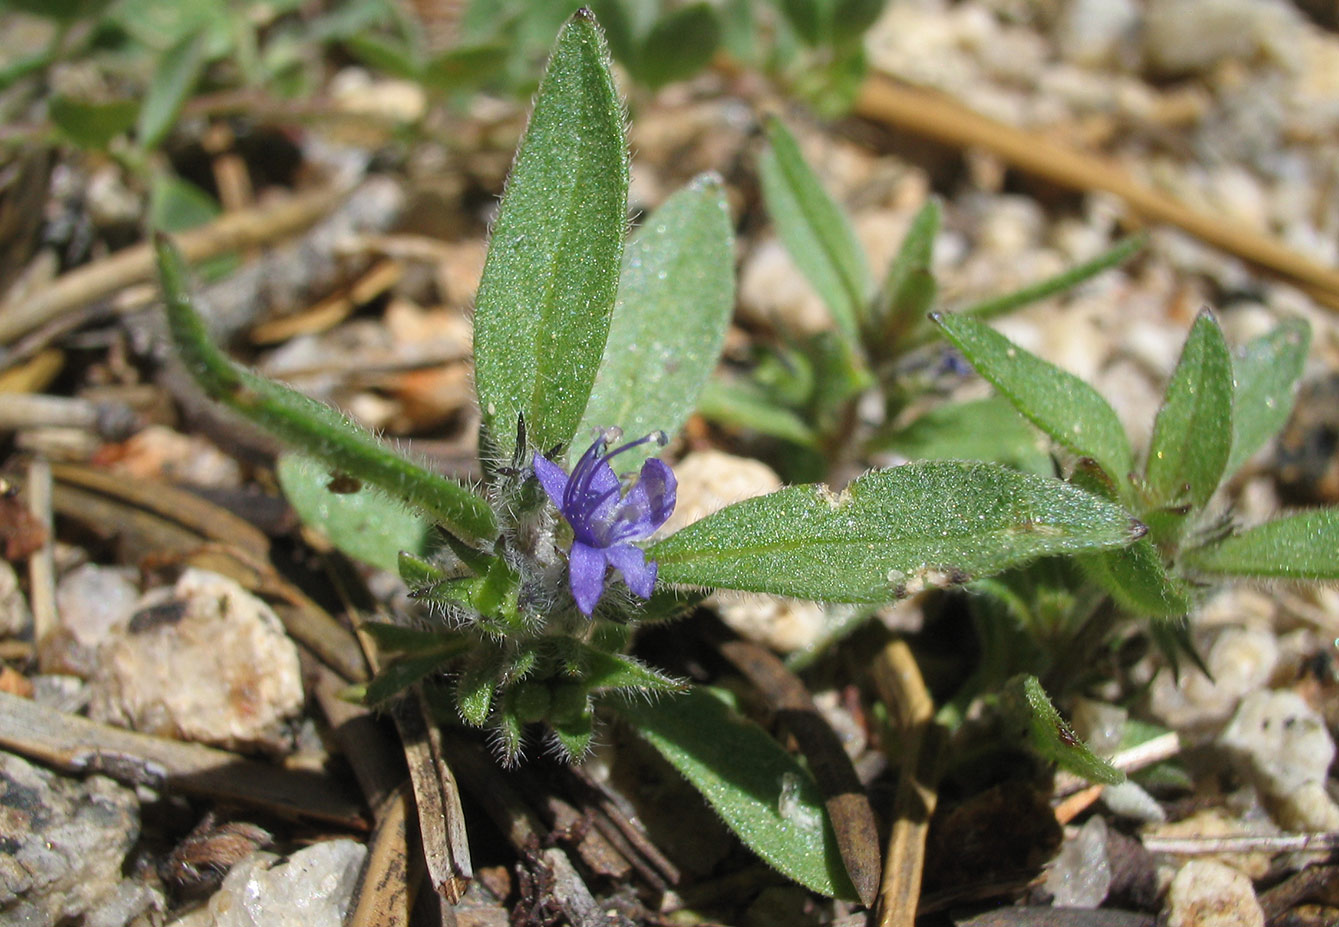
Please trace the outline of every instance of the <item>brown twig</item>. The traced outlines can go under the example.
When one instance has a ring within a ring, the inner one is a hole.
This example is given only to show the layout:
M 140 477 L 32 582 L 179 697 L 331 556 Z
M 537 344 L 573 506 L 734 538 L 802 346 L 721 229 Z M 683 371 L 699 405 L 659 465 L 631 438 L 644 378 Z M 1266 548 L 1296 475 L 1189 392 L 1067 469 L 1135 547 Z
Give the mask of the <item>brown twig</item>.
M 939 757 L 942 746 L 942 732 L 933 720 L 934 706 L 911 651 L 905 642 L 899 639 L 890 642 L 874 661 L 874 678 L 882 700 L 894 714 L 901 732 L 902 755 L 888 759 L 900 763 L 901 769 L 894 807 L 893 826 L 886 855 L 878 913 L 878 927 L 913 927 L 917 915 L 929 822 L 936 807 Z
M 838 737 L 816 708 L 804 684 L 772 653 L 748 641 L 736 640 L 723 643 L 719 649 L 761 692 L 785 729 L 794 737 L 806 759 L 825 798 L 825 806 L 837 837 L 839 851 L 862 904 L 873 906 L 878 893 L 881 860 L 877 824 L 867 796 Z
M 360 804 L 328 778 L 264 764 L 227 751 L 124 730 L 52 709 L 12 695 L 0 693 L 0 746 L 37 759 L 50 766 L 72 773 L 98 772 L 124 782 L 160 786 L 186 794 L 260 807 L 286 817 L 305 817 L 355 829 L 366 828 Z
M 110 295 L 125 287 L 150 280 L 155 266 L 152 245 L 143 243 L 116 252 L 103 259 L 68 272 L 43 289 L 18 303 L 0 306 L 0 345 L 7 345 L 28 332 L 63 314 Z M 229 252 L 274 241 L 306 228 L 334 209 L 351 192 L 348 187 L 329 187 L 292 196 L 248 211 L 227 214 L 205 226 L 181 233 L 174 238 L 186 260 L 193 263 Z
M 378 823 L 369 842 L 369 852 L 354 893 L 355 903 L 346 927 L 408 927 L 415 897 L 423 875 L 422 857 L 408 852 L 412 819 L 409 813 L 411 800 L 406 787 L 394 791 L 378 810 Z
M 1181 752 L 1181 742 L 1176 732 L 1169 732 L 1112 755 L 1107 760 L 1114 767 L 1128 774 L 1169 759 Z M 1054 793 L 1057 797 L 1064 797 L 1089 787 L 1088 780 L 1063 770 L 1055 776 Z
M 29 512 L 44 531 L 43 545 L 29 558 L 29 598 L 33 621 L 33 640 L 39 642 L 59 624 L 56 600 L 56 575 L 54 559 L 53 510 L 53 488 L 51 467 L 46 460 L 39 458 L 32 461 L 28 469 L 26 491 Z
M 1118 166 L 1096 156 L 1072 149 L 981 115 L 942 94 L 902 84 L 884 75 L 874 74 L 866 79 L 855 105 L 856 114 L 905 129 L 957 147 L 985 149 L 1019 169 L 1061 185 L 1082 190 L 1101 190 L 1121 198 L 1133 211 L 1149 221 L 1173 225 L 1211 245 L 1298 286 L 1329 309 L 1339 309 L 1339 270 L 1322 265 L 1292 250 L 1274 238 L 1250 230 L 1223 217 L 1204 213 L 1135 180 Z
M 1140 841 L 1149 852 L 1192 856 L 1196 855 L 1303 852 L 1332 850 L 1339 849 L 1339 832 L 1319 833 L 1293 833 L 1272 835 L 1253 835 L 1218 837 L 1187 837 L 1183 838 L 1147 836 Z
M 434 890 L 453 904 L 460 901 L 474 876 L 459 792 L 453 772 L 444 760 L 440 732 L 417 688 L 412 696 L 397 701 L 392 714 L 400 733 L 418 811 L 420 831 L 429 878 Z

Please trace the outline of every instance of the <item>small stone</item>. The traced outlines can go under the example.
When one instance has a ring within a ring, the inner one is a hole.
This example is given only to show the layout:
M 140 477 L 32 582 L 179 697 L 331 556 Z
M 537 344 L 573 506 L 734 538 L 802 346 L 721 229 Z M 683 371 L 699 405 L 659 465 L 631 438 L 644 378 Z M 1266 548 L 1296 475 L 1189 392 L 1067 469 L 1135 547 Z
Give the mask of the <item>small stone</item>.
M 129 622 L 140 594 L 138 589 L 120 570 L 87 563 L 74 569 L 61 578 L 57 588 L 57 603 L 61 624 L 71 632 L 76 642 L 84 647 L 96 647 L 102 643 L 113 629 Z
M 1073 0 L 1065 6 L 1059 19 L 1055 36 L 1055 45 L 1066 59 L 1086 66 L 1101 66 L 1116 63 L 1122 49 L 1133 37 L 1139 25 L 1140 10 L 1132 0 Z
M 1168 891 L 1164 913 L 1167 927 L 1264 927 L 1265 919 L 1250 879 L 1238 870 L 1212 860 L 1193 860 L 1183 866 L 1172 881 Z
M 1178 683 L 1169 672 L 1160 673 L 1150 689 L 1150 711 L 1169 727 L 1176 729 L 1220 723 L 1230 716 L 1241 698 L 1265 685 L 1277 664 L 1278 650 L 1274 635 L 1266 631 L 1241 628 L 1228 628 L 1221 633 L 1205 655 L 1212 680 L 1193 668 L 1184 668 Z
M 1146 9 L 1143 41 L 1146 67 L 1162 77 L 1204 73 L 1225 59 L 1250 57 L 1263 51 L 1281 62 L 1290 45 L 1295 49 L 1300 42 L 1300 18 L 1295 9 L 1280 0 L 1151 0 Z
M 55 775 L 12 754 L 0 752 L 0 847 L 0 923 L 38 927 L 77 922 L 100 911 L 121 895 L 122 869 L 126 854 L 139 835 L 139 807 L 135 793 L 102 776 L 94 775 L 81 782 Z M 124 905 L 125 918 L 97 921 L 103 927 L 118 927 L 144 909 Z
M 31 626 L 32 619 L 27 603 L 19 586 L 18 577 L 12 565 L 6 560 L 0 558 L 0 637 L 17 636 Z
M 102 649 L 97 674 L 92 681 L 91 717 L 150 733 L 234 749 L 264 748 L 279 751 L 286 747 L 285 725 L 304 705 L 298 651 L 271 608 L 229 578 L 195 569 L 184 572 L 169 597 L 156 593 L 146 597 L 129 625 L 114 632 Z
M 1324 783 L 1337 749 L 1323 719 L 1300 695 L 1290 691 L 1258 691 L 1246 697 L 1231 722 L 1218 739 L 1219 745 L 1235 756 L 1245 767 L 1266 799 L 1272 814 L 1286 828 L 1321 831 L 1339 828 L 1339 810 L 1325 792 Z
M 1166 820 L 1166 813 L 1162 806 L 1143 788 L 1132 780 L 1128 779 L 1120 784 L 1106 786 L 1102 791 L 1101 799 L 1104 805 L 1115 814 L 1121 817 L 1147 823 L 1159 823 Z
M 1120 748 L 1128 718 L 1128 711 L 1116 705 L 1095 699 L 1079 698 L 1075 702 L 1071 711 L 1071 720 L 1077 735 L 1098 755 L 1109 755 Z
M 268 852 L 255 852 L 232 868 L 219 890 L 209 900 L 205 908 L 175 924 L 195 927 L 342 927 L 366 852 L 365 845 L 350 839 L 336 839 L 315 844 L 284 857 Z
M 1043 886 L 1053 897 L 1052 904 L 1058 908 L 1096 909 L 1105 899 L 1112 883 L 1112 871 L 1107 853 L 1108 829 L 1102 816 L 1094 816 L 1065 840 L 1058 855 L 1046 872 Z
M 677 484 L 677 502 L 675 510 L 656 536 L 668 535 L 730 504 L 777 490 L 782 484 L 778 475 L 762 462 L 711 450 L 691 453 L 674 467 Z M 828 622 L 823 607 L 811 601 L 747 592 L 723 591 L 710 596 L 708 602 L 716 607 L 724 622 L 744 638 L 783 652 L 805 649 L 819 639 Z

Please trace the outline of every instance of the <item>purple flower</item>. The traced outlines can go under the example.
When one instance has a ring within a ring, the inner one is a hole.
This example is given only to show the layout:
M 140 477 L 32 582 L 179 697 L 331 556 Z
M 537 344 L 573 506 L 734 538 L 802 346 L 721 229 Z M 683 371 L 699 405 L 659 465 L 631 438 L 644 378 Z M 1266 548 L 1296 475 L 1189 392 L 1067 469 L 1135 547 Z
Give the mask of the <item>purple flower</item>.
M 653 439 L 663 444 L 666 436 L 659 431 L 604 454 L 607 444 L 621 437 L 621 430 L 613 427 L 602 432 L 573 468 L 570 476 L 559 466 L 537 453 L 534 457 L 534 470 L 544 490 L 573 529 L 574 539 L 569 555 L 570 589 L 582 614 L 591 615 L 603 591 L 607 567 L 618 569 L 630 591 L 643 598 L 651 597 L 658 569 L 632 542 L 647 538 L 668 519 L 675 505 L 676 481 L 671 469 L 661 460 L 650 458 L 643 464 L 637 482 L 623 495 L 621 483 L 608 461 L 616 455 Z

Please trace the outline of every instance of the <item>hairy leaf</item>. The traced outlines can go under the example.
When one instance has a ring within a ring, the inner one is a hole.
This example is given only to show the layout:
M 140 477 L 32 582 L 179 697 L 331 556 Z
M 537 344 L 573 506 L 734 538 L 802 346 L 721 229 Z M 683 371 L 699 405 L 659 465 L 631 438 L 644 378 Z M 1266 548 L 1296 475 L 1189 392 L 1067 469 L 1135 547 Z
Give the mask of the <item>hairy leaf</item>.
M 720 697 L 699 687 L 652 703 L 609 703 L 707 799 L 728 826 L 760 857 L 783 874 L 810 889 L 831 896 L 854 899 L 856 894 L 846 873 L 820 791 L 806 769 L 754 723 L 735 713 Z
M 859 326 L 866 312 L 866 301 L 871 287 L 864 255 L 847 217 L 827 193 L 803 157 L 795 140 L 780 122 L 774 119 L 767 124 L 769 145 L 761 160 L 760 173 L 764 198 L 782 241 L 797 266 L 813 286 L 832 313 L 838 329 L 852 348 L 857 347 Z
M 560 32 L 508 181 L 490 242 L 474 314 L 476 382 L 488 449 L 505 461 L 513 455 L 518 417 L 523 415 L 532 447 L 545 450 L 569 444 L 585 409 L 604 348 L 616 293 L 626 222 L 628 157 L 621 106 L 614 87 L 604 40 L 590 13 L 579 10 Z
M 1072 729 L 1054 708 L 1037 678 L 1028 675 L 1015 677 L 1006 684 L 1002 697 L 1002 705 L 1007 715 L 1017 723 L 1025 726 L 1033 746 L 1042 756 L 1064 768 L 1093 782 L 1114 785 L 1125 781 L 1124 774 L 1094 754 L 1074 733 Z
M 1248 577 L 1311 580 L 1339 580 L 1339 508 L 1324 508 L 1305 511 L 1261 524 L 1236 535 L 1184 553 L 1185 560 L 1192 567 L 1203 572 Z
M 461 484 L 412 463 L 330 407 L 236 365 L 211 343 L 202 321 L 192 307 L 185 262 L 166 236 L 156 235 L 155 243 L 169 326 L 176 351 L 195 380 L 207 394 L 234 409 L 295 448 L 353 479 L 378 486 L 391 496 L 426 512 L 455 536 L 478 545 L 496 536 L 496 523 L 487 502 Z
M 1191 608 L 1190 592 L 1184 583 L 1167 572 L 1156 547 L 1146 536 L 1126 548 L 1085 555 L 1079 558 L 1080 564 L 1121 607 L 1137 615 L 1165 617 L 1184 616 Z
M 1310 327 L 1303 319 L 1292 319 L 1282 323 L 1268 333 L 1254 340 L 1233 357 L 1233 373 L 1236 383 L 1232 416 L 1233 432 L 1232 448 L 1224 473 L 1229 477 L 1284 426 L 1292 412 L 1297 381 L 1300 377 L 1310 342 Z
M 351 492 L 333 492 L 330 488 L 337 478 L 329 468 L 312 459 L 296 453 L 285 453 L 277 461 L 276 473 L 285 496 L 305 523 L 320 530 L 342 551 L 351 557 L 381 569 L 398 571 L 400 551 L 423 554 L 433 525 L 423 514 L 409 509 L 373 486 L 364 485 Z
M 1232 441 L 1233 375 L 1231 357 L 1217 322 L 1207 309 L 1199 313 L 1184 346 L 1181 358 L 1170 380 L 1154 425 L 1146 471 L 1147 488 L 1154 506 L 1187 501 L 1197 508 L 1204 506 L 1216 490 L 1228 460 Z
M 1106 549 L 1130 544 L 1143 530 L 1123 509 L 1062 482 L 983 463 L 927 462 L 867 473 L 838 495 L 821 486 L 795 486 L 728 506 L 652 546 L 647 555 L 659 562 L 659 576 L 665 582 L 756 591 L 838 602 L 884 602 L 929 586 L 962 583 L 1046 555 Z
M 1115 485 L 1124 485 L 1133 465 L 1129 441 L 1115 412 L 1102 396 L 1084 381 L 1017 346 L 983 323 L 960 314 L 937 313 L 931 317 L 974 367 L 1004 395 L 1030 420 L 1060 444 L 1080 455 L 1094 459 L 1106 472 Z
M 578 434 L 612 426 L 619 426 L 629 438 L 659 430 L 674 436 L 692 411 L 718 359 L 734 302 L 733 232 L 721 182 L 716 175 L 702 175 L 655 210 L 630 241 L 624 254 L 622 275 L 605 351 Z M 622 472 L 633 472 L 655 447 L 650 444 L 616 457 L 612 463 Z

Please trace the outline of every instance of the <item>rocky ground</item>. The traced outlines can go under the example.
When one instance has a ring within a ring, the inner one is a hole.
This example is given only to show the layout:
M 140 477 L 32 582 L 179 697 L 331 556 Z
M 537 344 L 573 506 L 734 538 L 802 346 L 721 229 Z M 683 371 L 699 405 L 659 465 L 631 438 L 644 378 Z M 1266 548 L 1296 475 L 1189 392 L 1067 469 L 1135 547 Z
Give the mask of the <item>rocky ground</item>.
M 140 238 L 148 198 L 114 160 L 67 150 L 9 146 L 0 165 L 5 293 L 0 308 L 0 450 L 8 492 L 0 508 L 0 878 L 0 923 L 20 925 L 284 925 L 428 923 L 863 924 L 868 912 L 794 887 L 742 849 L 688 788 L 628 733 L 610 724 L 591 762 L 574 771 L 540 758 L 504 774 L 466 732 L 425 733 L 421 714 L 372 718 L 337 697 L 366 671 L 353 625 L 409 606 L 398 577 L 354 566 L 298 521 L 277 491 L 268 440 L 218 413 L 195 393 L 164 348 L 148 263 L 118 274 L 108 267 Z M 759 198 L 760 117 L 780 113 L 854 224 L 874 268 L 885 265 L 928 196 L 945 207 L 933 261 L 946 309 L 1019 287 L 1100 252 L 1128 230 L 1149 229 L 1149 247 L 1127 265 L 998 323 L 1013 340 L 1095 384 L 1142 441 L 1195 312 L 1210 305 L 1235 346 L 1289 316 L 1307 319 L 1314 333 L 1297 409 L 1283 440 L 1251 462 L 1218 503 L 1249 524 L 1290 506 L 1339 503 L 1338 328 L 1339 229 L 1339 12 L 1333 3 L 1253 0 L 895 0 L 866 38 L 871 67 L 907 86 L 939 92 L 993 122 L 968 146 L 916 118 L 891 120 L 863 95 L 852 115 L 824 122 L 756 74 L 720 68 L 657 93 L 631 91 L 632 208 L 647 211 L 701 170 L 724 176 L 739 234 L 739 295 L 726 361 L 738 365 L 753 345 L 830 326 L 825 309 L 781 247 Z M 1130 722 L 1154 722 L 1170 733 L 1149 756 L 1123 758 L 1141 776 L 1105 790 L 983 773 L 978 791 L 944 795 L 930 831 L 920 909 L 926 923 L 1070 925 L 1315 925 L 1339 923 L 1339 807 L 1330 771 L 1339 719 L 1339 591 L 1282 587 L 1224 589 L 1205 600 L 1191 627 L 1210 674 L 1172 673 L 1147 654 L 1120 679 L 1064 698 L 1062 707 L 1098 752 L 1116 752 Z M 487 225 L 525 115 L 522 101 L 487 97 L 444 109 L 411 85 L 332 60 L 317 121 L 272 106 L 234 117 L 189 110 L 167 150 L 220 196 L 226 214 L 262 217 L 228 273 L 206 287 L 214 334 L 242 360 L 344 410 L 456 476 L 474 476 L 469 307 L 482 267 Z M 701 680 L 734 676 L 712 645 L 729 632 L 784 653 L 807 649 L 838 616 L 812 603 L 725 597 L 653 642 L 657 659 Z M 891 805 L 899 758 L 859 655 L 837 649 L 803 678 L 883 812 Z M 765 443 L 696 418 L 671 451 L 681 483 L 680 520 L 780 484 Z M 459 779 L 475 877 L 458 908 L 438 904 L 405 785 L 405 767 L 435 774 L 442 754 Z M 948 656 L 935 640 L 933 599 L 912 598 L 880 617 L 911 640 L 933 693 Z M 1100 166 L 1070 174 L 1011 155 L 994 122 Z M 1226 242 L 1149 217 L 1148 201 L 1178 202 L 1231 234 Z M 1102 183 L 1113 163 L 1148 199 Z M 985 395 L 981 381 L 960 377 L 954 396 Z M 12 321 L 37 305 L 36 325 Z

